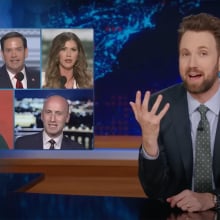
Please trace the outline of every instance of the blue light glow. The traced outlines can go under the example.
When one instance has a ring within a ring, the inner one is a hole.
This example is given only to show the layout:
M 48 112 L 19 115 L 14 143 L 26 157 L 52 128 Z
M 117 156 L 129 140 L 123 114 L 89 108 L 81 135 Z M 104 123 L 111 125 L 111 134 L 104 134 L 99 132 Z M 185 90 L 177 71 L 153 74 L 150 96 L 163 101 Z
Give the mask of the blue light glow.
M 94 53 L 95 61 L 94 69 L 95 71 L 94 75 L 96 80 L 97 79 L 104 76 L 112 71 L 112 66 L 117 64 L 117 55 L 123 47 L 131 35 L 147 28 L 154 28 L 156 24 L 152 23 L 152 18 L 164 8 L 167 3 L 164 1 L 159 1 L 159 3 L 150 4 L 144 1 L 126 1 L 116 0 L 110 7 L 96 3 L 95 2 L 87 5 L 80 6 L 76 12 L 69 11 L 55 12 L 54 11 L 49 13 L 49 21 L 43 26 L 48 27 L 67 27 L 94 28 L 95 38 L 95 49 Z M 201 1 L 187 1 L 187 2 L 179 0 L 180 1 L 171 1 L 169 4 L 176 6 L 178 4 L 179 12 L 183 14 L 192 8 L 199 7 Z

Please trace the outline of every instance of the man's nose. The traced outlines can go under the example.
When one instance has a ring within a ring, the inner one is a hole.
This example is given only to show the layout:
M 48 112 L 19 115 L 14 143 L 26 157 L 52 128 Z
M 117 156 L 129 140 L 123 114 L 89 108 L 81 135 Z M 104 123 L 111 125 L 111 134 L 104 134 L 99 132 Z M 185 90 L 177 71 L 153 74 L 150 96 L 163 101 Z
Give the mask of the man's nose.
M 50 120 L 52 121 L 56 121 L 56 117 L 55 114 L 51 114 L 51 116 Z
M 189 66 L 192 67 L 197 67 L 197 60 L 196 55 L 191 55 L 189 59 Z
M 11 54 L 12 57 L 16 57 L 17 55 L 16 51 L 14 49 Z

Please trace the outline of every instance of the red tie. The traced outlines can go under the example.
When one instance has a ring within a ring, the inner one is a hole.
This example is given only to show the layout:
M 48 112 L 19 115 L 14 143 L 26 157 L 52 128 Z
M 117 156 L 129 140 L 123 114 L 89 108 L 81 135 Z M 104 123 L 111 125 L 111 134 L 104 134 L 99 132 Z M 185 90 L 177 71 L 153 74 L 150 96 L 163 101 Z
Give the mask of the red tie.
M 19 79 L 18 81 L 17 73 L 15 77 L 17 79 L 16 84 L 16 88 L 23 88 L 23 85 L 21 81 Z

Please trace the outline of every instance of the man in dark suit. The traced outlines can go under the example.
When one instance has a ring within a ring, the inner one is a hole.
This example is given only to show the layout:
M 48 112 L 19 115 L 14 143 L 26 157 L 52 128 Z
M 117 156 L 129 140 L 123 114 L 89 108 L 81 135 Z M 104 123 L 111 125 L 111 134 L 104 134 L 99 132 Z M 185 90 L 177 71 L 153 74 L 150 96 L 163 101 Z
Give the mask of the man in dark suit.
M 220 208 L 220 121 L 219 117 L 220 107 L 220 80 L 218 76 L 220 69 L 220 19 L 208 14 L 202 13 L 197 15 L 192 15 L 184 18 L 179 27 L 179 70 L 183 83 L 178 84 L 158 92 L 151 96 L 149 91 L 146 92 L 142 103 L 141 92 L 137 90 L 135 102 L 130 102 L 133 111 L 136 119 L 140 126 L 142 133 L 142 144 L 139 154 L 139 179 L 146 194 L 151 198 L 157 198 L 162 199 L 169 203 L 171 207 L 177 207 L 188 212 L 202 211 L 214 208 Z M 201 166 L 207 165 L 208 161 L 200 161 L 199 166 L 196 166 L 198 159 L 196 156 L 200 147 L 203 143 L 197 144 L 197 135 L 208 127 L 200 126 L 199 122 L 202 117 L 198 109 L 200 105 L 208 107 L 206 114 L 206 123 L 209 122 L 210 126 L 210 136 L 209 147 L 211 164 L 209 173 L 211 177 L 202 176 L 203 180 L 199 184 L 210 183 L 209 190 L 201 191 L 197 189 L 197 173 Z
M 23 35 L 17 32 L 10 32 L 6 34 L 1 38 L 1 54 L 3 59 L 5 63 L 0 69 L 0 88 L 40 88 L 40 71 L 26 66 L 25 64 L 25 60 L 28 55 L 27 40 Z
M 49 97 L 45 100 L 41 114 L 41 118 L 44 127 L 43 131 L 36 134 L 23 136 L 16 139 L 15 144 L 15 149 L 33 149 L 40 150 L 55 149 L 59 150 L 59 149 L 63 150 L 78 149 L 85 149 L 85 147 L 79 143 L 74 141 L 69 138 L 65 137 L 63 133 L 63 129 L 68 122 L 70 117 L 69 110 L 69 105 L 66 99 L 58 95 L 54 95 Z

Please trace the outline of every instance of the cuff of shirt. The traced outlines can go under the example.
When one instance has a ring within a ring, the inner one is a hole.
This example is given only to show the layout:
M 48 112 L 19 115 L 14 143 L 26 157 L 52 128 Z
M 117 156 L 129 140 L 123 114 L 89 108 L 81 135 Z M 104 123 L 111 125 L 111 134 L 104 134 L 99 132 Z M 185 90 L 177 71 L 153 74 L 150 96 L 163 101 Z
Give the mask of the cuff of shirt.
M 144 158 L 150 160 L 156 160 L 159 156 L 159 151 L 158 154 L 155 156 L 150 156 L 144 149 L 142 145 L 141 149 L 141 153 Z

